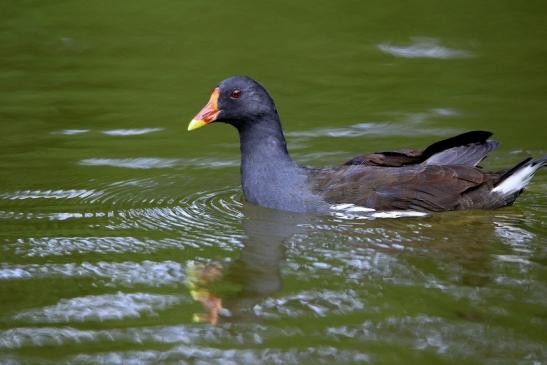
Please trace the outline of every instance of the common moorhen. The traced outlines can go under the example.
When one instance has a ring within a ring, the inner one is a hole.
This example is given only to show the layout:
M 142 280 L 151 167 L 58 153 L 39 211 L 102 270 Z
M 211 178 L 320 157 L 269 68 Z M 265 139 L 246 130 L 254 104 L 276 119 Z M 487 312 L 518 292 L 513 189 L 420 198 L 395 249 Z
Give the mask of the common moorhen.
M 498 143 L 487 139 L 493 133 L 482 131 L 472 131 L 435 143 L 423 150 L 410 150 L 375 153 L 356 157 L 339 166 L 324 168 L 314 168 L 299 166 L 289 156 L 279 117 L 273 100 L 264 87 L 250 77 L 236 76 L 222 81 L 213 91 L 209 101 L 190 123 L 187 130 L 194 130 L 212 122 L 223 122 L 233 125 L 239 131 L 241 156 L 241 177 L 244 196 L 247 201 L 265 207 L 298 212 L 317 212 L 326 211 L 334 204 L 351 204 L 379 210 L 412 210 L 421 212 L 496 208 L 512 204 L 539 168 L 547 165 L 547 156 L 536 160 L 528 159 L 507 170 L 498 172 L 484 172 L 477 165 Z

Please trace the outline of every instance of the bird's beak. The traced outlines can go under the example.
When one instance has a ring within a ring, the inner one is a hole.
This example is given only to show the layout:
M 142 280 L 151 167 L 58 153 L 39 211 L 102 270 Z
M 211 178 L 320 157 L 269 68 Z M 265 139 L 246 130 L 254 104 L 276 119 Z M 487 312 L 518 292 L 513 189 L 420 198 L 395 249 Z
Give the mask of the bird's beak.
M 217 86 L 213 91 L 210 98 L 208 102 L 201 110 L 192 120 L 188 126 L 188 131 L 194 130 L 212 122 L 216 119 L 219 113 L 218 105 L 218 101 L 220 90 Z

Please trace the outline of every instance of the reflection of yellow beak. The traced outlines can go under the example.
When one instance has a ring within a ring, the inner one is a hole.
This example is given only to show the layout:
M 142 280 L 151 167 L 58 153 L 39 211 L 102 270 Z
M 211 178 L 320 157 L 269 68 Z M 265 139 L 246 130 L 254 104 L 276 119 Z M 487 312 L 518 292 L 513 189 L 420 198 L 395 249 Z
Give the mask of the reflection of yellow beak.
M 218 101 L 220 90 L 218 87 L 214 89 L 209 101 L 195 117 L 191 121 L 188 126 L 188 131 L 194 130 L 212 122 L 216 119 L 219 113 L 218 105 Z
M 221 278 L 223 274 L 221 266 L 213 265 L 206 266 L 200 265 L 193 265 L 188 267 L 187 272 L 187 279 L 186 284 L 190 289 L 190 293 L 193 299 L 201 303 L 206 311 L 206 313 L 197 313 L 193 315 L 193 321 L 198 322 L 206 322 L 214 325 L 218 324 L 220 313 L 223 308 L 222 299 L 204 287 L 215 282 Z

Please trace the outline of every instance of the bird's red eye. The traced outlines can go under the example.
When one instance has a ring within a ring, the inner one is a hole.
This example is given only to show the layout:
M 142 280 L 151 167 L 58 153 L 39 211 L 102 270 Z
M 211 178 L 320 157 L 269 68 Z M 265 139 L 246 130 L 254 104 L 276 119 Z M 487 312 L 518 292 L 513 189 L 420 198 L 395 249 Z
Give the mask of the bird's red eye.
M 241 95 L 242 94 L 241 90 L 237 89 L 235 89 L 231 92 L 230 97 L 234 99 L 238 99 Z

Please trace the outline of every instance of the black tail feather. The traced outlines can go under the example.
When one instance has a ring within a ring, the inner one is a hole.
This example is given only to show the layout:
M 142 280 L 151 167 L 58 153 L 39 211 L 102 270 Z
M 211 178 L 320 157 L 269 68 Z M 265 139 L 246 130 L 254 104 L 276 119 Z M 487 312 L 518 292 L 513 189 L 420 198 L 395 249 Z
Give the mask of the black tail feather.
M 471 131 L 440 141 L 436 142 L 432 144 L 425 149 L 423 153 L 424 159 L 426 159 L 437 153 L 451 148 L 469 144 L 474 143 L 484 143 L 493 133 L 486 131 Z

